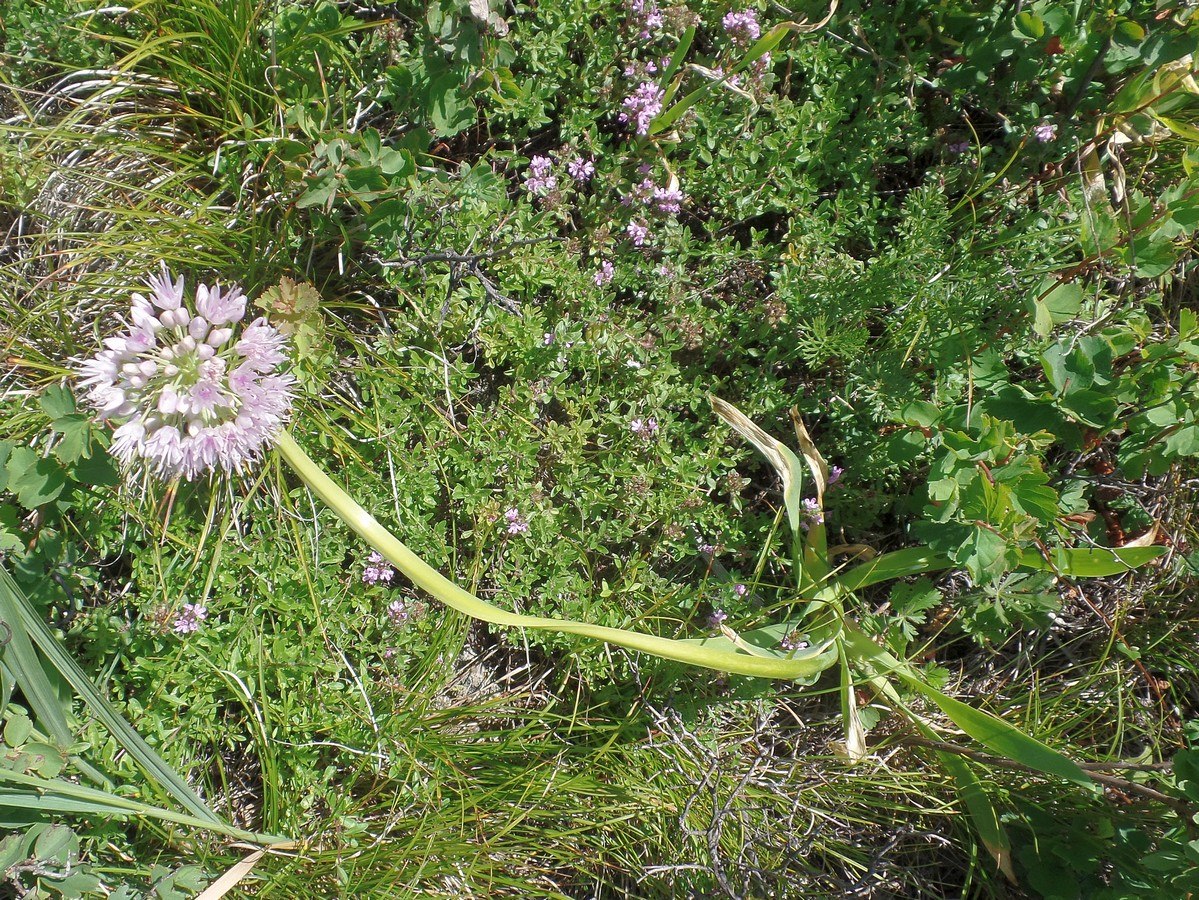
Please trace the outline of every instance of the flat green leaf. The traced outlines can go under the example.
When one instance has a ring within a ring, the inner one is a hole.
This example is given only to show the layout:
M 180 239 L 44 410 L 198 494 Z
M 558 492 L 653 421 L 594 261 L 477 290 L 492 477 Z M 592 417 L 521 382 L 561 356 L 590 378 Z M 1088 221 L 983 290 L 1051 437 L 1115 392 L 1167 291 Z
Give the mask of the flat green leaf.
M 1040 16 L 1028 11 L 1023 11 L 1016 15 L 1013 22 L 1013 30 L 1019 36 L 1027 40 L 1040 40 L 1046 33 L 1046 23 Z
M 320 175 L 308 178 L 306 182 L 306 189 L 297 200 L 295 206 L 300 209 L 328 205 L 338 192 L 338 180 L 335 172 L 326 172 Z
M 1166 553 L 1166 547 L 1153 546 L 1149 547 L 1102 548 L 1056 548 L 1050 551 L 1049 561 L 1036 549 L 1027 550 L 1022 553 L 1019 565 L 1024 568 L 1053 572 L 1070 577 L 1085 578 L 1096 578 L 1119 574 L 1144 565 Z
M 869 561 L 854 567 L 831 581 L 832 585 L 852 591 L 897 578 L 951 568 L 954 564 L 947 554 L 935 552 L 927 548 L 919 547 L 906 549 L 880 555 Z
M 984 844 L 1005 876 L 1014 883 L 1016 879 L 1011 860 L 1011 843 L 999 819 L 997 812 L 981 783 L 970 768 L 966 761 L 951 753 L 937 752 L 941 763 L 953 778 L 971 821 Z
M 900 669 L 896 673 L 915 690 L 932 700 L 958 728 L 987 748 L 1000 755 L 1040 772 L 1057 776 L 1089 788 L 1098 788 L 1091 778 L 1069 758 L 1016 728 L 999 717 L 975 708 L 935 689 L 914 675 Z

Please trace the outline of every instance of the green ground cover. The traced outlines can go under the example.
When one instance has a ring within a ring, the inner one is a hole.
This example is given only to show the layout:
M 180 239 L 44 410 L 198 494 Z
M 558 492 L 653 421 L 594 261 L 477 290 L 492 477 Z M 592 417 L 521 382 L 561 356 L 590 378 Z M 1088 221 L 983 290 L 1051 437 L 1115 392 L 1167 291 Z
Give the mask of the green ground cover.
M 226 897 L 1182 897 L 1199 889 L 1199 616 L 1192 516 L 1199 437 L 1198 100 L 1195 9 L 1161 2 L 808 4 L 380 2 L 10 0 L 0 8 L 0 338 L 4 352 L 0 422 L 0 690 L 5 755 L 0 756 L 0 897 L 193 897 L 270 838 L 281 838 Z M 378 558 L 275 452 L 238 474 L 164 479 L 114 461 L 79 374 L 163 264 L 188 283 L 237 285 L 288 340 L 294 441 L 414 552 L 473 593 L 503 609 L 674 638 L 740 641 L 775 659 L 811 651 L 824 627 L 843 655 L 804 683 L 720 674 L 557 631 L 490 627 L 446 607 Z M 798 616 L 815 560 L 835 571 L 918 546 L 945 563 L 825 599 L 850 626 Z M 803 422 L 826 466 L 791 501 L 774 467 L 712 405 L 723 399 L 807 460 L 792 418 Z M 1052 750 L 980 738 L 992 713 Z M 1056 753 L 1081 765 L 1076 782 L 1045 774 Z

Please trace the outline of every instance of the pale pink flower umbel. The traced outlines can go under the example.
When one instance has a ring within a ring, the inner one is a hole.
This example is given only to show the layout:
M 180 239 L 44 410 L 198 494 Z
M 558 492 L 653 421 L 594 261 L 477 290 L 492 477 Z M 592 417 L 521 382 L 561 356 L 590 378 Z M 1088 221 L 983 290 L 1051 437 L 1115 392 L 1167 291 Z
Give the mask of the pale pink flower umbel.
M 166 271 L 149 279 L 150 297 L 135 292 L 126 331 L 104 341 L 105 349 L 78 366 L 79 383 L 99 417 L 116 425 L 110 452 L 127 466 L 140 462 L 158 477 L 193 479 L 208 470 L 239 471 L 269 444 L 290 413 L 295 378 L 279 369 L 286 363 L 285 338 L 261 317 L 242 329 L 247 300 L 238 287 L 197 286 L 194 312 L 184 300 L 184 279 L 173 281 Z

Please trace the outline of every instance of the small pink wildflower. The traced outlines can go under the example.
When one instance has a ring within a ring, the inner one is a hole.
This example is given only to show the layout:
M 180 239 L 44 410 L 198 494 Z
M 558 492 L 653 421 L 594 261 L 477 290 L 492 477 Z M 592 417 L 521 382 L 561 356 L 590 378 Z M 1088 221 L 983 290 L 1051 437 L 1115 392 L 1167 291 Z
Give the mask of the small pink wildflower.
M 1051 123 L 1043 123 L 1036 126 L 1033 130 L 1033 134 L 1036 140 L 1041 143 L 1046 143 L 1051 142 L 1057 138 L 1057 126 Z
M 201 604 L 185 603 L 172 622 L 172 630 L 180 636 L 197 632 L 200 628 L 202 622 L 207 619 L 208 613 L 206 607 Z
M 761 28 L 757 18 L 757 11 L 753 8 L 740 11 L 730 11 L 723 17 L 722 24 L 725 31 L 737 46 L 747 46 L 761 36 Z
M 649 235 L 649 229 L 645 224 L 637 222 L 631 222 L 626 228 L 626 232 L 633 245 L 637 247 L 643 246 L 647 243 Z
M 643 81 L 632 94 L 622 102 L 623 110 L 617 118 L 623 124 L 632 125 L 636 135 L 647 135 L 651 121 L 660 114 L 665 93 L 655 82 Z
M 631 432 L 638 437 L 644 440 L 650 440 L 658 434 L 659 424 L 655 418 L 642 419 L 636 418 L 630 421 L 629 427 Z
M 600 265 L 599 269 L 594 273 L 593 280 L 596 286 L 603 286 L 609 283 L 613 280 L 615 270 L 613 263 L 609 260 L 603 260 Z
M 657 212 L 669 215 L 674 215 L 680 213 L 684 195 L 680 189 L 672 187 L 656 187 L 653 192 L 652 203 Z
M 593 160 L 580 156 L 567 162 L 567 172 L 570 177 L 576 181 L 582 183 L 589 182 L 595 173 L 595 165 Z
M 396 599 L 390 603 L 387 609 L 387 615 L 391 623 L 394 627 L 398 627 L 406 623 L 410 618 L 411 614 L 406 604 L 400 599 Z
M 557 189 L 557 178 L 552 173 L 553 163 L 549 156 L 537 155 L 531 159 L 528 171 L 525 176 L 525 188 L 532 196 L 542 197 Z
M 511 535 L 526 534 L 529 530 L 529 524 L 521 515 L 518 509 L 514 507 L 508 509 L 505 513 L 505 518 L 507 522 L 507 533 Z
M 391 583 L 395 575 L 395 570 L 382 555 L 375 550 L 368 557 L 361 576 L 363 583 L 374 585 L 381 582 L 385 584 Z

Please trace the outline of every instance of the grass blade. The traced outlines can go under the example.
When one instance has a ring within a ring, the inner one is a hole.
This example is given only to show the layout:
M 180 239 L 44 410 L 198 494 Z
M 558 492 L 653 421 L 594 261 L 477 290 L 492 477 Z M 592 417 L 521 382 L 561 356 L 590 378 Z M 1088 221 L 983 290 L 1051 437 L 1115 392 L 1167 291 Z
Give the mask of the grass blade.
M 224 825 L 182 778 L 146 744 L 144 740 L 97 689 L 76 662 L 63 649 L 54 635 L 30 606 L 27 599 L 5 569 L 0 568 L 0 610 L 5 610 L 5 617 L 20 624 L 12 630 L 29 636 L 59 674 L 68 682 L 92 713 L 106 726 L 121 745 L 145 770 L 156 783 L 164 789 L 196 818 L 211 825 Z

